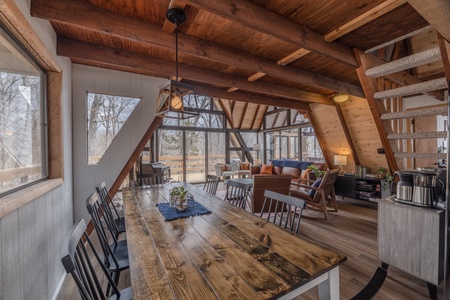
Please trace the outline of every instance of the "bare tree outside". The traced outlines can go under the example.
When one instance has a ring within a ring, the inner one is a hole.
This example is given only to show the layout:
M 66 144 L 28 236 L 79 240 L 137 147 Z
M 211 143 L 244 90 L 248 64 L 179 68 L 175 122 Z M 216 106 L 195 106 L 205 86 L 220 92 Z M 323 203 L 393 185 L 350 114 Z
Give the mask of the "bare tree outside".
M 134 98 L 101 94 L 89 93 L 87 94 L 88 126 L 88 164 L 97 164 L 123 125 L 139 102 L 140 98 Z
M 41 127 L 44 126 L 41 116 L 41 108 L 40 86 L 41 80 L 40 76 L 35 76 L 2 72 L 0 74 L 0 170 L 5 171 L 3 179 L 0 183 L 0 193 L 46 176 L 46 168 L 42 161 L 42 131 Z

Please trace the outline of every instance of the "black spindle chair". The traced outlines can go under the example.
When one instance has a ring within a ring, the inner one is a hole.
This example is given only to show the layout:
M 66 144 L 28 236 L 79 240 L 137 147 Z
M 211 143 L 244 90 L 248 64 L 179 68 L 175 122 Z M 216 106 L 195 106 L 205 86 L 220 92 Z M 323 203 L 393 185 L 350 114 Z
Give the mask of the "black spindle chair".
M 248 198 L 251 186 L 252 185 L 245 184 L 240 182 L 229 180 L 227 183 L 227 187 L 226 194 L 224 200 L 229 202 L 230 204 L 235 205 L 244 209 Z
M 108 192 L 105 182 L 101 182 L 96 188 L 98 194 L 104 206 L 110 208 L 107 210 L 105 210 L 105 215 L 104 217 L 106 222 L 108 222 L 111 229 L 117 239 L 122 232 L 123 234 L 126 230 L 125 225 L 125 218 L 120 216 Z M 112 210 L 111 208 L 112 205 Z
M 208 174 L 207 176 L 206 174 L 205 184 L 203 188 L 203 190 L 213 195 L 215 195 L 217 191 L 218 185 L 220 178 L 219 176 L 212 175 Z
M 266 190 L 264 194 L 264 198 L 263 207 L 261 212 L 260 217 L 281 227 L 286 228 L 293 232 L 298 233 L 301 218 L 303 210 L 306 208 L 306 203 L 302 200 L 297 198 L 267 190 Z
M 83 218 L 73 226 L 71 231 L 63 243 L 61 250 L 61 261 L 67 273 L 72 275 L 83 300 L 88 300 L 107 299 L 109 292 L 104 290 L 101 283 L 103 280 L 97 276 L 103 273 L 108 283 L 108 289 L 112 288 L 112 296 L 108 299 L 118 299 L 125 300 L 132 299 L 132 291 L 131 287 L 121 290 L 118 289 L 117 285 L 111 277 L 108 270 L 103 263 L 90 238 L 86 231 L 86 225 Z M 103 272 L 95 272 L 99 265 Z M 93 261 L 94 256 L 98 264 Z
M 95 191 L 86 201 L 86 206 L 88 211 L 91 216 L 93 224 L 99 240 L 104 255 L 103 260 L 104 265 L 108 268 L 110 274 L 117 285 L 121 271 L 129 268 L 128 249 L 126 240 L 118 240 L 111 229 L 109 224 L 105 221 L 105 227 L 101 219 L 105 220 L 105 210 L 109 210 L 109 207 L 105 207 L 99 199 L 98 195 Z M 108 242 L 111 238 L 113 243 Z

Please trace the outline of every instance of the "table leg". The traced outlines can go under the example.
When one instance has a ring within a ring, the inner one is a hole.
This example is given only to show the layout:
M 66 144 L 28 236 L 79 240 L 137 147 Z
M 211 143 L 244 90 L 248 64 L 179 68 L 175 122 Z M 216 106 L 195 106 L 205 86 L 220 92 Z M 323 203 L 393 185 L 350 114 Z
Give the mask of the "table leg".
M 318 285 L 319 296 L 319 299 L 324 300 L 339 300 L 340 296 L 339 289 L 339 267 L 336 267 L 328 272 L 328 279 L 322 282 Z

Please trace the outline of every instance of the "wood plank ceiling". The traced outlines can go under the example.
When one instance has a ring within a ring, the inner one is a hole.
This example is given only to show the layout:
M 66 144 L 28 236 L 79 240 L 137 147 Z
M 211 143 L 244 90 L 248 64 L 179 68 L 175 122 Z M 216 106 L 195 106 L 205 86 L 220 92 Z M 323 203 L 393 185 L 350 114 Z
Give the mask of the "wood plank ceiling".
M 71 58 L 73 63 L 77 63 L 167 78 L 175 76 L 175 45 L 174 26 L 164 18 L 168 8 L 175 7 L 184 9 L 188 20 L 179 27 L 179 75 L 184 82 L 195 84 L 197 93 L 218 98 L 253 103 L 245 106 L 254 114 L 261 114 L 262 109 L 255 109 L 254 105 L 287 107 L 303 111 L 311 111 L 310 104 L 333 105 L 332 97 L 337 93 L 343 93 L 360 98 L 365 98 L 356 70 L 359 66 L 354 53 L 355 48 L 363 51 L 429 25 L 430 17 L 424 18 L 406 0 L 351 0 L 347 1 L 331 0 L 324 1 L 310 0 L 297 1 L 285 0 L 221 0 L 171 0 L 61 0 L 55 1 L 31 0 L 31 15 L 50 21 L 57 34 L 57 54 Z M 441 63 L 412 73 L 417 81 L 423 81 L 424 77 L 443 76 L 444 70 Z M 411 54 L 411 49 L 406 44 L 397 50 L 399 57 Z M 244 128 L 253 128 L 255 123 L 253 117 L 246 117 L 251 123 L 237 122 Z M 441 30 L 441 34 L 450 41 L 449 31 Z M 439 5 L 439 0 L 432 0 L 433 5 Z M 436 29 L 447 28 L 439 23 Z M 433 30 L 433 40 L 438 41 Z

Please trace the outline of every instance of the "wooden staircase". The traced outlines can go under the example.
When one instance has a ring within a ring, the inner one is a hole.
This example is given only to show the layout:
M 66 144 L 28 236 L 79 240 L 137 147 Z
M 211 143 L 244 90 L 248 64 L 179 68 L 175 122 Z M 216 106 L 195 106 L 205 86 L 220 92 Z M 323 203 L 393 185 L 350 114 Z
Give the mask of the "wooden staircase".
M 448 106 L 444 99 L 444 90 L 448 90 L 450 67 L 448 60 L 450 49 L 448 42 L 439 36 L 439 46 L 416 53 L 394 60 L 386 62 L 369 53 L 383 48 L 385 52 L 391 51 L 395 53 L 398 46 L 404 40 L 431 30 L 431 25 L 427 27 L 396 39 L 390 42 L 368 50 L 365 53 L 359 50 L 354 51 L 359 64 L 357 72 L 377 126 L 389 166 L 392 171 L 400 169 L 417 167 L 416 160 L 421 159 L 429 159 L 435 161 L 446 158 L 446 153 L 438 153 L 436 145 L 436 152 L 420 152 L 415 149 L 416 142 L 423 139 L 432 140 L 447 138 L 447 131 L 414 132 L 414 122 L 417 118 L 433 116 L 448 116 Z M 424 94 L 444 102 L 443 105 L 427 107 L 415 110 L 405 110 L 405 96 Z M 427 80 L 419 79 L 412 71 L 418 67 L 442 61 L 446 76 L 441 78 L 434 78 Z

